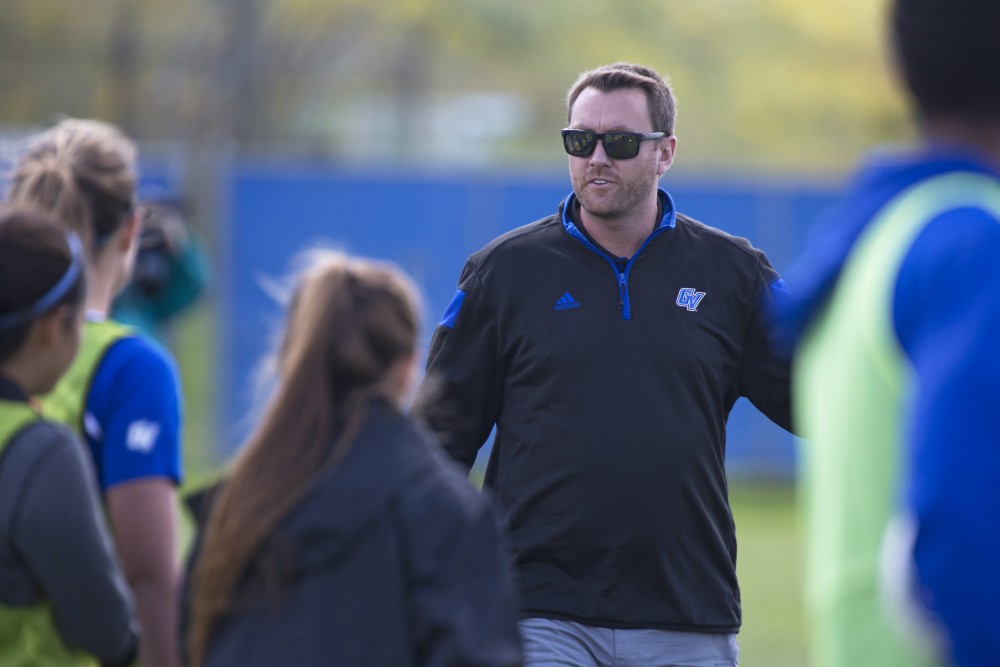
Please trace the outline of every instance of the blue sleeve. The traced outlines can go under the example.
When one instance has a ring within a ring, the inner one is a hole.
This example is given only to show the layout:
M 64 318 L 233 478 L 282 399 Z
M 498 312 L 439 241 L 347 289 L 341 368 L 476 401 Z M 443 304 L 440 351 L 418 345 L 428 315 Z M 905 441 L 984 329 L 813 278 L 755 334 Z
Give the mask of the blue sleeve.
M 497 420 L 502 402 L 504 374 L 499 357 L 498 324 L 475 264 L 470 260 L 464 267 L 457 292 L 432 337 L 425 376 L 416 394 L 412 408 L 413 415 L 424 422 L 439 440 L 447 453 L 469 469 L 474 463 L 478 451 L 488 438 Z
M 908 413 L 906 457 L 901 500 L 915 521 L 917 533 L 912 556 L 917 578 L 918 596 L 946 630 L 954 662 L 964 665 L 1000 665 L 1000 636 L 996 623 L 996 606 L 1000 596 L 1000 579 L 996 572 L 1000 557 L 1000 272 L 1000 222 L 981 210 L 961 209 L 937 218 L 921 233 L 901 267 L 894 300 L 894 323 L 899 338 L 916 374 Z
M 139 337 L 130 337 L 119 340 L 110 347 L 96 372 L 87 401 L 85 420 L 88 441 L 96 461 L 101 489 L 105 490 L 119 483 L 145 477 L 166 477 L 179 484 L 182 476 L 180 443 L 182 413 L 178 374 L 175 364 L 166 351 L 156 344 Z

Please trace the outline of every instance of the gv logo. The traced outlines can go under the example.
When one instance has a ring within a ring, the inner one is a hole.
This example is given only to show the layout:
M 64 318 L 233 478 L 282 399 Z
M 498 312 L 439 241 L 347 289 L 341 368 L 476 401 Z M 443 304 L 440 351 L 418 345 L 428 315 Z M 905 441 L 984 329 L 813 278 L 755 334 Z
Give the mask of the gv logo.
M 155 444 L 160 431 L 160 427 L 159 423 L 145 420 L 136 420 L 129 425 L 126 437 L 126 447 L 130 450 L 145 454 L 151 452 Z
M 706 294 L 705 292 L 699 292 L 692 288 L 681 288 L 678 293 L 676 303 L 679 306 L 684 307 L 689 311 L 696 311 L 699 304 Z

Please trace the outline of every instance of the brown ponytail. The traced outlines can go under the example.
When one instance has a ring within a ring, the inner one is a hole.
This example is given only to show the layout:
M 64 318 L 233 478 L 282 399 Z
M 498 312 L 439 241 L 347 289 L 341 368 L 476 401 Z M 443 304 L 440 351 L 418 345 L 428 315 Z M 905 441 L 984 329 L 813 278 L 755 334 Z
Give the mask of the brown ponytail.
M 216 623 L 232 606 L 233 594 L 251 559 L 277 526 L 298 504 L 318 478 L 329 473 L 345 455 L 365 415 L 367 397 L 385 393 L 389 373 L 396 362 L 414 353 L 419 327 L 417 291 L 401 271 L 393 267 L 328 251 L 312 253 L 290 304 L 286 329 L 277 354 L 278 388 L 261 421 L 236 458 L 229 479 L 219 491 L 205 529 L 202 547 L 192 578 L 191 620 L 187 641 L 191 664 L 198 667 L 203 661 Z M 332 447 L 330 440 L 334 431 L 341 434 Z
M 120 227 L 133 207 L 136 190 L 136 149 L 134 144 L 114 126 L 95 120 L 68 119 L 30 140 L 27 150 L 17 161 L 12 179 L 10 198 L 12 203 L 36 208 L 52 214 L 80 236 L 91 253 L 99 251 L 103 242 Z

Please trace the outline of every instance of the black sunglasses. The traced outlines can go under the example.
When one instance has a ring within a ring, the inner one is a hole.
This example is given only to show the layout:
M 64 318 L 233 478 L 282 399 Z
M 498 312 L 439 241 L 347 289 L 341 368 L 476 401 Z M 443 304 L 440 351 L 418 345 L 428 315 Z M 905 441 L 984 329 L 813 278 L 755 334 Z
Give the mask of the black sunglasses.
M 609 158 L 616 159 L 632 159 L 638 155 L 642 141 L 664 137 L 667 133 L 661 132 L 641 133 L 620 131 L 603 133 L 596 133 L 584 130 L 568 129 L 562 129 L 562 134 L 565 151 L 570 155 L 576 157 L 588 157 L 594 152 L 598 139 L 602 142 L 604 151 Z

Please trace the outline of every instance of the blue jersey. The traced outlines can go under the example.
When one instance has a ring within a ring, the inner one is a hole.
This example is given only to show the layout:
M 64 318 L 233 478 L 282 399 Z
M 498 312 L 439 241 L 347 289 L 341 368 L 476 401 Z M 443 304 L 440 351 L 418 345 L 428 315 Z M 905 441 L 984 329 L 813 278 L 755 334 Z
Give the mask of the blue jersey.
M 83 422 L 86 440 L 96 463 L 100 487 L 104 491 L 118 483 L 149 477 L 167 477 L 177 484 L 182 480 L 180 446 L 182 414 L 178 371 L 169 354 L 157 344 L 141 337 L 129 336 L 115 341 L 107 351 L 95 372 L 87 398 Z

